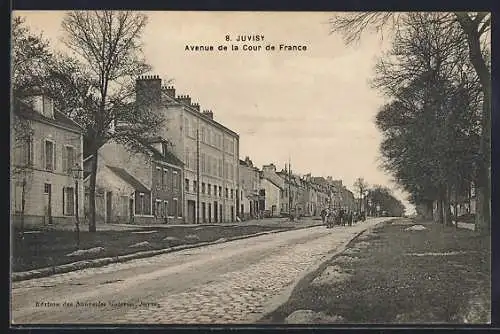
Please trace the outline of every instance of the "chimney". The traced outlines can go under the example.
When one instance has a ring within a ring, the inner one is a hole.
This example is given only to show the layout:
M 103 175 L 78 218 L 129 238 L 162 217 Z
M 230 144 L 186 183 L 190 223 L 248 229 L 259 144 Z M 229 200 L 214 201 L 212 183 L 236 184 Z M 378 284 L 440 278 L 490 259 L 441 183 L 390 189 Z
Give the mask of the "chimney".
M 136 78 L 136 102 L 138 106 L 147 107 L 155 106 L 159 107 L 161 100 L 161 78 L 157 75 L 147 75 Z
M 200 110 L 200 105 L 197 103 L 193 103 L 192 102 L 191 107 L 195 109 L 199 112 Z
M 176 98 L 180 101 L 178 102 L 180 102 L 189 106 L 191 105 L 191 97 L 188 95 L 181 95 Z
M 48 118 L 54 118 L 54 104 L 53 100 L 47 93 L 45 89 L 35 86 L 24 93 L 22 98 L 24 102 L 28 103 L 33 109 L 35 111 L 44 116 Z
M 203 115 L 204 115 L 209 118 L 212 119 L 213 119 L 213 114 L 212 110 L 205 110 L 203 111 Z
M 166 86 L 168 87 L 164 87 L 165 93 L 169 96 L 173 98 L 175 98 L 175 88 L 172 86 Z

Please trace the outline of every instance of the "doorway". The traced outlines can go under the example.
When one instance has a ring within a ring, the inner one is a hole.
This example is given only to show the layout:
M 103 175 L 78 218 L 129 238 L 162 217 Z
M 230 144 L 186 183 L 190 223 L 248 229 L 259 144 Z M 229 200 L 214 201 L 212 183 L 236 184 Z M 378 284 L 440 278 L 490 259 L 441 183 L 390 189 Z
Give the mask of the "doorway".
M 214 222 L 217 223 L 218 221 L 218 205 L 217 201 L 214 201 L 213 208 L 214 206 Z
M 106 193 L 106 223 L 111 223 L 112 213 L 112 191 L 111 193 L 110 191 Z
M 129 222 L 132 223 L 133 223 L 134 211 L 134 200 L 135 199 L 131 198 L 129 200 Z
M 187 215 L 187 222 L 190 224 L 195 224 L 195 201 L 191 200 L 188 200 L 187 203 Z
M 202 222 L 205 223 L 206 223 L 206 203 L 204 202 L 200 203 L 202 204 Z

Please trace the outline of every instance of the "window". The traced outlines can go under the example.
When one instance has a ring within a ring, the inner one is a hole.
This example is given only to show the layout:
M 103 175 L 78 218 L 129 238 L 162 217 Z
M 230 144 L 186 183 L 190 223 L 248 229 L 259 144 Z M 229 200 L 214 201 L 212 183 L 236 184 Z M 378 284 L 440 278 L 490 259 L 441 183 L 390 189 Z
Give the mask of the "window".
M 157 217 L 161 217 L 162 216 L 161 213 L 161 203 L 160 199 L 156 199 L 155 202 L 155 204 L 153 214 L 154 215 Z
M 151 213 L 151 195 L 148 193 L 136 193 L 135 208 L 135 213 L 139 215 L 150 215 Z
M 228 193 L 229 195 L 228 189 L 226 186 L 225 191 L 225 197 L 228 198 Z
M 215 185 L 214 184 L 213 189 L 214 196 L 217 196 L 217 185 Z
M 222 159 L 219 159 L 219 166 L 218 171 L 219 169 L 219 175 L 217 176 L 222 177 L 223 177 L 223 166 Z
M 235 190 L 231 189 L 230 194 L 230 198 L 233 199 L 234 197 L 234 191 Z
M 184 123 L 185 132 L 186 136 L 189 136 L 190 132 L 190 128 L 189 119 L 187 118 L 185 118 Z
M 208 184 L 207 188 L 208 192 L 208 195 L 211 195 L 211 191 L 212 187 L 211 189 L 211 184 Z
M 162 176 L 162 172 L 160 167 L 156 167 L 156 188 L 159 189 L 160 189 L 163 183 Z
M 74 147 L 70 146 L 65 146 L 65 149 L 63 153 L 63 171 L 69 173 L 71 173 L 71 169 L 75 166 L 74 153 Z
M 219 186 L 219 197 L 222 197 L 222 188 L 223 187 Z
M 182 211 L 183 213 L 182 206 L 182 202 L 177 200 L 178 199 L 174 199 L 174 200 L 177 204 L 178 212 L 177 210 L 177 215 L 178 217 L 182 217 L 183 216 Z
M 176 215 L 177 208 L 176 206 L 177 202 L 176 204 L 176 199 L 175 199 L 171 201 L 170 200 L 169 207 L 169 216 L 175 217 Z
M 63 190 L 63 215 L 72 216 L 74 215 L 75 202 L 74 199 L 74 188 L 70 187 L 64 187 Z
M 179 217 L 178 210 L 179 212 L 178 208 L 179 210 L 178 202 L 177 198 L 174 198 L 172 202 L 174 203 L 173 208 L 174 206 L 173 215 L 175 217 Z
M 194 121 L 193 123 L 192 130 L 192 137 L 196 138 L 197 136 L 197 123 L 196 125 Z
M 187 168 L 191 168 L 190 153 L 188 149 L 186 149 L 185 156 L 185 167 Z
M 125 217 L 128 215 L 128 206 L 129 200 L 128 196 L 121 196 L 121 212 L 120 216 Z
M 201 193 L 204 194 L 205 194 L 205 185 L 206 187 L 205 183 L 202 183 Z
M 45 183 L 44 186 L 44 192 L 45 194 L 49 194 L 51 191 L 51 184 Z
M 46 140 L 45 143 L 45 151 L 44 149 L 45 155 L 45 169 L 50 171 L 54 171 L 55 169 L 55 153 L 54 155 L 55 147 L 54 149 L 55 144 L 51 141 Z
M 205 153 L 202 153 L 201 156 L 201 172 L 205 172 L 206 170 L 205 157 Z
M 22 141 L 20 145 L 18 150 L 16 150 L 16 162 L 21 166 L 31 166 L 33 162 L 33 143 L 32 138 L 28 138 L 28 139 Z
M 14 190 L 15 192 L 14 198 L 15 200 L 15 212 L 19 213 L 20 212 L 22 211 L 22 182 L 16 182 Z
M 163 217 L 168 217 L 168 201 L 163 201 Z
M 189 179 L 186 178 L 185 181 L 185 191 L 189 191 Z
M 197 192 L 197 181 L 195 181 L 197 180 L 193 181 L 193 192 Z
M 167 169 L 163 169 L 162 179 L 161 181 L 163 188 L 163 189 L 167 189 L 168 172 L 168 170 Z
M 203 126 L 201 129 L 201 142 L 205 143 L 206 141 L 205 133 L 205 129 Z
M 206 171 L 210 176 L 212 172 L 212 158 L 209 154 L 207 157 L 207 160 L 206 165 L 207 169 Z

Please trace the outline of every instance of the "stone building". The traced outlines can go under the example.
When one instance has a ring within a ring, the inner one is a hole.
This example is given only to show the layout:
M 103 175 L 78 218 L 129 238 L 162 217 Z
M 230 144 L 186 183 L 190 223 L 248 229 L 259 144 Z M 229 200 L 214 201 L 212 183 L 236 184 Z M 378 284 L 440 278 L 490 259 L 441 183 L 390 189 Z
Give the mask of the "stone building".
M 240 219 L 251 219 L 257 217 L 259 213 L 258 207 L 260 184 L 260 172 L 258 168 L 254 166 L 249 157 L 246 157 L 245 160 L 239 160 L 239 175 L 240 197 Z
M 131 152 L 122 145 L 112 141 L 108 142 L 99 149 L 98 164 L 96 183 L 96 218 L 99 222 L 112 223 L 127 223 L 144 224 L 167 223 L 173 224 L 184 222 L 183 213 L 183 163 L 168 149 L 168 143 L 164 138 L 158 137 L 145 145 L 144 152 Z M 85 165 L 90 165 L 91 158 L 85 160 Z M 88 178 L 85 184 L 88 188 Z M 88 207 L 88 200 L 85 205 Z
M 73 170 L 81 169 L 83 153 L 83 139 L 81 127 L 61 112 L 54 108 L 53 100 L 40 89 L 34 88 L 30 94 L 13 98 L 13 122 L 11 126 L 11 175 L 10 179 L 11 193 L 11 214 L 14 224 L 19 224 L 22 208 L 22 200 L 25 199 L 24 218 L 25 226 L 38 226 L 52 224 L 74 224 L 76 208 L 75 180 Z M 79 215 L 83 215 L 83 187 L 80 181 L 77 191 L 79 196 Z M 23 124 L 23 129 L 16 131 Z
M 136 99 L 139 104 L 153 108 L 164 116 L 166 125 L 159 134 L 173 144 L 171 150 L 184 164 L 184 178 L 183 182 L 184 196 L 183 212 L 187 223 L 210 223 L 235 221 L 236 216 L 239 212 L 241 194 L 238 187 L 239 157 L 239 135 L 215 120 L 213 112 L 209 110 L 201 111 L 199 104 L 193 103 L 188 95 L 176 95 L 174 87 L 162 87 L 162 80 L 157 76 L 139 77 L 136 82 Z

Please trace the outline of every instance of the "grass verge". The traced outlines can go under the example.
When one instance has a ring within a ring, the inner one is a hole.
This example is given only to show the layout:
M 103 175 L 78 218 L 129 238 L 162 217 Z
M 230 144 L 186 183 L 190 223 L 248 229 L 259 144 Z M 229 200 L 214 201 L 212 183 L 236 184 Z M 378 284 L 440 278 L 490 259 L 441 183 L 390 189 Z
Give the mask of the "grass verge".
M 417 231 L 406 231 L 408 220 L 399 220 L 364 233 L 350 243 L 345 251 L 326 262 L 315 272 L 305 277 L 296 287 L 288 301 L 259 322 L 264 323 L 283 323 L 288 315 L 297 310 L 311 310 L 333 316 L 341 316 L 348 323 L 486 323 L 490 321 L 490 238 L 465 229 L 457 229 L 432 223 L 423 224 L 427 230 Z
M 277 229 L 272 226 L 251 226 L 210 226 L 190 227 L 175 226 L 164 228 L 145 228 L 129 231 L 101 231 L 94 233 L 80 231 L 80 249 L 88 249 L 96 247 L 103 247 L 104 251 L 94 255 L 87 254 L 83 257 L 70 257 L 66 255 L 76 250 L 75 232 L 54 230 L 50 231 L 36 231 L 39 233 L 26 233 L 22 244 L 18 238 L 13 241 L 12 258 L 12 272 L 26 271 L 46 267 L 61 265 L 81 260 L 86 260 L 124 255 L 147 250 L 155 250 L 182 245 L 216 241 L 216 240 L 253 234 Z M 147 241 L 148 244 L 137 248 L 133 248 L 129 246 Z M 294 225 L 287 227 L 280 227 L 284 230 L 295 229 Z M 13 231 L 13 236 L 17 235 L 16 231 Z M 176 239 L 164 240 L 168 237 Z

